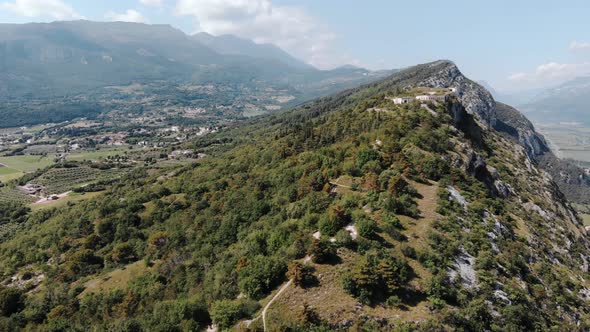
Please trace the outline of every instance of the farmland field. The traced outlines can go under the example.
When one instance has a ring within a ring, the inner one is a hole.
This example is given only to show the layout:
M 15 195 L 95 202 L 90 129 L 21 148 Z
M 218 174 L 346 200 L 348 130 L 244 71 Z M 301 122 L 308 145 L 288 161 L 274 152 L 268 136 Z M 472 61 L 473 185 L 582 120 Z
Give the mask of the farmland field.
M 10 156 L 0 157 L 0 164 L 5 166 L 0 168 L 0 181 L 5 182 L 19 177 L 26 173 L 32 172 L 53 165 L 55 157 L 51 155 L 42 156 L 38 155 L 20 155 L 16 156 Z M 127 149 L 121 148 L 112 148 L 95 151 L 79 152 L 73 153 L 67 156 L 67 160 L 75 161 L 94 160 L 98 160 L 103 159 L 109 156 L 123 155 Z
M 125 148 L 112 148 L 110 149 L 103 149 L 95 151 L 82 152 L 78 153 L 73 153 L 68 156 L 67 159 L 73 161 L 96 160 L 103 159 L 110 156 L 123 155 L 125 151 L 129 150 Z
M 536 125 L 539 130 L 551 143 L 551 147 L 560 158 L 568 158 L 580 161 L 585 165 L 590 165 L 590 129 L 581 124 L 571 123 L 562 123 L 558 124 L 538 124 Z
M 0 167 L 0 182 L 5 182 L 18 178 L 24 174 L 20 171 L 12 168 L 6 167 Z
M 66 192 L 82 185 L 94 182 L 99 180 L 113 178 L 121 171 L 116 169 L 112 170 L 101 170 L 88 167 L 77 167 L 73 168 L 53 168 L 30 182 L 44 186 L 44 194 L 57 194 Z
M 18 203 L 22 203 L 26 204 L 31 203 L 35 201 L 34 197 L 30 196 L 18 189 L 14 188 L 4 188 L 0 190 L 0 202 Z
M 9 168 L 11 168 L 23 172 L 32 172 L 36 170 L 44 168 L 54 163 L 52 156 L 39 156 L 26 155 L 22 156 L 16 156 L 0 157 L 0 164 L 2 164 Z

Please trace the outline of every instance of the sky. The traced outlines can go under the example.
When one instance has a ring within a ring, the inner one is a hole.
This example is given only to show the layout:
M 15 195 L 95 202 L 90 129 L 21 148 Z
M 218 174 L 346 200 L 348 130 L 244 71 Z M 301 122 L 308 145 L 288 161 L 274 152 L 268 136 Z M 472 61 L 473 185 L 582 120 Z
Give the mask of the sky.
M 509 92 L 552 86 L 580 76 L 590 76 L 590 0 L 496 0 L 492 1 L 476 0 L 423 0 L 419 1 L 379 0 L 101 0 L 0 0 L 0 23 L 46 22 L 61 20 L 127 21 L 154 24 L 169 24 L 189 34 L 205 31 L 215 35 L 230 33 L 262 43 L 273 43 L 299 58 L 319 68 L 327 69 L 346 64 L 352 64 L 371 69 L 387 69 L 400 68 L 440 59 L 453 60 L 467 76 L 475 80 L 485 80 L 498 91 Z

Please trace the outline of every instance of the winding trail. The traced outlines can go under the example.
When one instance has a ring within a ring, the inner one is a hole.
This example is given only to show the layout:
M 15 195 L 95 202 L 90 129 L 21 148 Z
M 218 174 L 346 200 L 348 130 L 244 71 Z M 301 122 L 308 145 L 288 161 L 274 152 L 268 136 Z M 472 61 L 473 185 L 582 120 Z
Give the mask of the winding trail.
M 262 314 L 251 320 L 247 321 L 246 322 L 246 326 L 250 326 L 250 324 L 259 319 L 262 318 L 263 322 L 263 330 L 266 332 L 267 330 L 266 318 L 266 314 L 271 305 L 293 282 L 293 279 L 290 279 L 286 284 L 282 286 L 279 290 L 273 297 L 266 305 L 263 309 Z M 308 255 L 304 258 L 303 263 L 305 264 L 311 261 L 311 256 Z
M 292 279 L 285 284 L 269 302 L 264 308 L 261 315 L 262 316 L 263 324 L 263 329 L 265 332 L 267 331 L 266 316 L 267 311 L 273 302 L 293 283 Z

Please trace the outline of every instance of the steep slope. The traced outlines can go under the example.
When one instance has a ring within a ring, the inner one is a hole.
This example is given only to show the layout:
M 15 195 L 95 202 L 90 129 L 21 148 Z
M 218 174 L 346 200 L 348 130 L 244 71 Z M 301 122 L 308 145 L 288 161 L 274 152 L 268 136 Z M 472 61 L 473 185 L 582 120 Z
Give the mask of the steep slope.
M 497 120 L 495 129 L 506 134 L 517 141 L 524 147 L 529 159 L 539 164 L 540 167 L 548 172 L 556 182 L 562 191 L 571 202 L 582 204 L 590 204 L 590 176 L 582 169 L 573 162 L 557 158 L 550 148 L 544 137 L 536 131 L 533 125 L 524 115 L 514 108 L 501 103 L 497 103 L 496 110 Z
M 506 133 L 518 140 L 519 143 L 524 146 L 529 157 L 534 160 L 545 154 L 550 152 L 548 144 L 543 136 L 535 131 L 533 124 L 521 113 L 511 106 L 501 103 L 497 103 L 496 108 L 497 121 L 495 127 L 498 131 Z
M 588 259 L 590 248 L 585 231 L 551 177 L 528 159 L 526 149 L 486 125 L 495 115 L 485 90 L 467 80 L 451 62 L 439 62 L 406 69 L 388 79 L 312 102 L 290 112 L 262 119 L 194 141 L 191 147 L 210 156 L 196 164 L 173 170 L 139 169 L 114 184 L 101 196 L 65 208 L 31 214 L 14 233 L 6 233 L 0 247 L 0 276 L 5 280 L 0 299 L 4 299 L 0 329 L 123 330 L 198 330 L 213 322 L 220 329 L 297 331 L 320 330 L 453 331 L 587 330 L 590 326 Z M 447 87 L 457 84 L 462 87 L 461 95 L 440 103 L 396 105 L 388 98 L 402 90 L 425 83 Z

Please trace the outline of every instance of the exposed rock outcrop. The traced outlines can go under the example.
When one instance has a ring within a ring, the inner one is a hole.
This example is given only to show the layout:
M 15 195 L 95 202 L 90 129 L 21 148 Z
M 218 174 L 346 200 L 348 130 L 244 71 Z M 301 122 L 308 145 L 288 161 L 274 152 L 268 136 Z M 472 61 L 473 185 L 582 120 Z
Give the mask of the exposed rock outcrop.
M 544 137 L 536 131 L 533 125 L 526 117 L 513 107 L 502 103 L 497 103 L 495 113 L 497 117 L 497 120 L 494 126 L 495 129 L 508 135 L 517 140 L 525 149 L 528 156 L 531 160 L 536 160 L 541 156 L 551 151 Z
M 495 129 L 509 136 L 520 143 L 525 149 L 527 155 L 530 160 L 538 164 L 540 168 L 548 172 L 568 199 L 572 202 L 590 204 L 590 176 L 582 169 L 570 161 L 557 158 L 551 151 L 547 142 L 541 134 L 535 131 L 533 124 L 523 115 L 513 107 L 497 102 L 496 107 L 497 123 L 496 121 Z
M 443 88 L 456 88 L 458 97 L 460 98 L 461 102 L 469 113 L 474 114 L 480 120 L 488 126 L 493 126 L 496 120 L 495 109 L 496 104 L 490 92 L 478 84 L 465 77 L 454 63 L 450 61 L 442 60 L 427 65 L 433 71 L 429 77 L 417 83 L 416 86 L 421 86 Z

